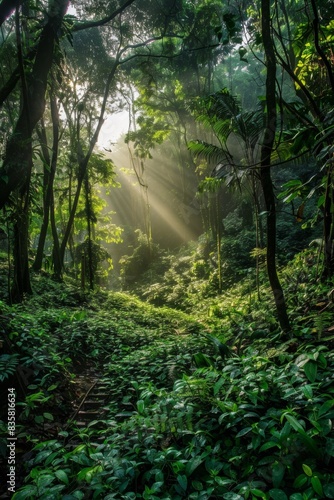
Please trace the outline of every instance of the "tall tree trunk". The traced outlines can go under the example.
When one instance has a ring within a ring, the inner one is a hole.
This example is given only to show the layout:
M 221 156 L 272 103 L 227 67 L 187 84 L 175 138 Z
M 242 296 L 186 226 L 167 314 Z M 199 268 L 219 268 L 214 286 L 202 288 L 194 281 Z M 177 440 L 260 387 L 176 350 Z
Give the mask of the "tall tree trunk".
M 42 267 L 45 243 L 49 222 L 51 206 L 51 202 L 53 197 L 53 188 L 55 176 L 58 157 L 59 137 L 59 117 L 56 99 L 53 95 L 51 98 L 51 111 L 53 127 L 53 134 L 52 157 L 51 159 L 47 143 L 47 138 L 44 124 L 42 124 L 41 137 L 42 149 L 45 165 L 44 169 L 43 202 L 43 217 L 35 261 L 32 268 L 36 271 L 40 271 Z
M 25 144 L 24 169 L 25 167 L 26 176 L 16 197 L 15 213 L 14 218 L 14 244 L 13 248 L 14 266 L 14 279 L 11 291 L 11 302 L 21 302 L 25 294 L 32 294 L 29 270 L 29 258 L 28 254 L 29 242 L 29 228 L 30 180 L 32 168 L 31 114 L 30 109 L 29 94 L 23 58 L 23 52 L 20 21 L 19 10 L 16 8 L 15 19 L 17 48 L 18 62 L 21 84 L 22 107 L 27 111 L 21 121 L 22 128 L 28 136 Z
M 51 229 L 53 240 L 52 263 L 53 261 L 53 275 L 55 280 L 61 281 L 62 277 L 62 264 L 60 252 L 60 247 L 59 240 L 56 223 L 54 203 L 54 195 L 53 190 L 51 195 L 50 212 L 50 219 Z
M 0 210 L 7 203 L 12 192 L 17 189 L 25 185 L 29 177 L 31 140 L 32 132 L 36 125 L 43 115 L 45 107 L 45 95 L 47 84 L 47 78 L 53 62 L 54 49 L 57 38 L 57 33 L 61 25 L 63 17 L 68 7 L 69 0 L 54 0 L 51 4 L 49 11 L 49 17 L 47 22 L 42 30 L 33 67 L 28 80 L 29 93 L 27 102 L 23 102 L 22 109 L 12 134 L 7 144 L 3 164 L 0 170 L 0 190 L 1 194 L 0 205 Z M 27 124 L 27 116 L 29 116 L 29 124 Z
M 90 192 L 91 188 L 90 188 L 88 176 L 88 171 L 85 176 L 85 180 L 86 212 L 87 225 L 88 241 L 88 263 L 89 277 L 90 289 L 93 290 L 94 288 L 94 268 L 93 261 L 92 240 L 92 233 L 91 229 L 92 219 L 93 214 L 92 211 L 92 206 Z
M 324 208 L 324 265 L 323 278 L 326 279 L 332 277 L 334 274 L 334 191 L 333 187 L 334 177 L 333 167 L 330 165 L 327 171 L 327 179 L 325 195 Z
M 29 264 L 29 256 L 28 252 L 29 244 L 29 185 L 26 185 L 23 193 L 18 197 L 15 216 L 14 229 L 14 243 L 13 247 L 14 267 L 14 278 L 11 293 L 11 301 L 15 303 L 20 302 L 23 300 L 25 294 L 32 294 L 32 290 L 30 281 Z
M 42 119 L 41 125 L 41 129 L 37 131 L 40 140 L 43 158 L 43 215 L 41 227 L 38 242 L 35 258 L 32 268 L 34 271 L 39 272 L 41 269 L 43 264 L 44 250 L 45 243 L 49 222 L 49 208 L 50 202 L 48 199 L 48 188 L 50 181 L 50 168 L 51 160 L 48 147 L 47 140 L 47 136 L 44 123 Z
M 276 203 L 271 176 L 271 154 L 273 149 L 275 137 L 277 116 L 276 107 L 276 64 L 275 55 L 271 32 L 270 0 L 261 0 L 262 16 L 262 36 L 266 59 L 267 74 L 266 79 L 266 99 L 267 109 L 266 124 L 263 142 L 261 149 L 261 157 L 260 180 L 263 191 L 267 214 L 267 267 L 268 275 L 275 302 L 279 322 L 283 331 L 290 331 L 290 326 L 286 304 L 282 287 L 277 274 L 276 261 Z

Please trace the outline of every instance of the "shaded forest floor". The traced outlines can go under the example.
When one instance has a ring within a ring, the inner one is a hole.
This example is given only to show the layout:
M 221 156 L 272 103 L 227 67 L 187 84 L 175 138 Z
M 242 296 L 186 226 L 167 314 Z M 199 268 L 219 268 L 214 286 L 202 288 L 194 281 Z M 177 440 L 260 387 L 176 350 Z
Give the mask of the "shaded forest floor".
M 283 337 L 276 323 L 270 294 L 264 282 L 261 286 L 261 301 L 255 299 L 256 293 L 245 280 L 218 297 L 198 301 L 193 297 L 193 312 L 186 313 L 165 307 L 155 307 L 126 294 L 101 291 L 85 295 L 69 284 L 58 284 L 46 277 L 34 276 L 34 295 L 21 304 L 10 307 L 2 300 L 0 313 L 2 347 L 0 361 L 2 378 L 1 401 L 7 401 L 8 388 L 16 388 L 16 499 L 84 499 L 88 498 L 121 499 L 197 499 L 222 498 L 227 500 L 250 499 L 298 500 L 334 497 L 334 439 L 332 424 L 334 418 L 333 347 L 333 320 L 332 301 L 327 297 L 332 284 L 322 284 L 316 275 L 314 263 L 316 256 L 306 252 L 295 259 L 282 273 L 288 298 L 293 327 L 290 335 Z M 6 475 L 8 468 L 6 413 L 2 413 L 0 449 L 2 457 L 1 473 Z M 6 499 L 6 485 L 3 481 L 1 492 Z

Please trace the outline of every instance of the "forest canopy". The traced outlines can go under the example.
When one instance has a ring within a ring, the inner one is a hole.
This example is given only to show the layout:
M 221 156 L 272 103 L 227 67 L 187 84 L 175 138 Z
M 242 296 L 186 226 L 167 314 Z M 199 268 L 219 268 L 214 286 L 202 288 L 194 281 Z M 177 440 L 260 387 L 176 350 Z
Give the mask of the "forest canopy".
M 13 9 L 7 1 L 1 2 L 1 100 L 2 158 L 0 167 L 3 249 L 7 249 L 9 262 L 10 300 L 17 302 L 32 291 L 29 269 L 39 272 L 46 261 L 56 280 L 63 279 L 64 273 L 76 275 L 83 266 L 81 281 L 93 288 L 97 281 L 98 262 L 106 259 L 117 267 L 123 251 L 109 245 L 125 239 L 128 245 L 136 245 L 134 234 L 139 229 L 147 239 L 147 260 L 151 258 L 154 244 L 171 247 L 204 234 L 217 243 L 218 289 L 222 289 L 222 241 L 226 217 L 240 216 L 243 206 L 253 214 L 243 227 L 254 234 L 246 248 L 248 253 L 266 248 L 268 275 L 275 299 L 279 322 L 284 330 L 290 329 L 283 292 L 276 270 L 276 248 L 290 246 L 290 256 L 299 249 L 297 242 L 282 242 L 278 233 L 280 225 L 286 225 L 297 239 L 307 240 L 307 233 L 298 230 L 294 221 L 306 228 L 315 226 L 323 237 L 323 276 L 333 275 L 332 107 L 334 82 L 332 64 L 333 22 L 327 2 L 255 2 L 179 1 L 73 2 L 59 1 L 45 2 L 21 2 Z M 101 147 L 98 142 L 104 122 L 128 114 L 128 131 L 115 148 Z M 111 284 L 105 267 L 107 287 Z

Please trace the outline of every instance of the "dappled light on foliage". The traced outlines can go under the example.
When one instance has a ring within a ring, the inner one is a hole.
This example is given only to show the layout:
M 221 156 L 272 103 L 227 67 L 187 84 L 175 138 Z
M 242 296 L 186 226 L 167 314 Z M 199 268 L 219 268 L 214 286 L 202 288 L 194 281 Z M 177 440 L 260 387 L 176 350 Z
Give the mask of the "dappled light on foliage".
M 0 498 L 55 500 L 115 499 L 230 500 L 316 500 L 334 498 L 334 314 L 334 189 L 333 152 L 334 131 L 333 8 L 323 0 L 240 1 L 196 0 L 82 0 L 47 2 L 1 0 L 0 11 L 0 401 Z

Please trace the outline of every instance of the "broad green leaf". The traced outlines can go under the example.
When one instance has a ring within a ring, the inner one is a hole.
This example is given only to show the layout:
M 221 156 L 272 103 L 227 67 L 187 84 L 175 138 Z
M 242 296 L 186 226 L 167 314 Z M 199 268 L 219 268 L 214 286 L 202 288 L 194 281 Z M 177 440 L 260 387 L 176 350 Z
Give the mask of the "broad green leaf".
M 287 414 L 285 414 L 285 417 L 288 421 L 293 429 L 301 433 L 306 434 L 304 428 L 294 416 Z
M 197 467 L 203 463 L 204 459 L 199 457 L 194 457 L 188 462 L 185 469 L 185 473 L 188 477 L 194 472 Z
M 318 417 L 320 417 L 326 414 L 330 408 L 332 408 L 334 404 L 334 399 L 330 399 L 332 400 L 327 401 L 319 408 L 318 413 Z
M 270 498 L 271 498 L 274 500 L 288 500 L 288 498 L 284 491 L 280 489 L 274 488 L 269 491 Z
M 313 476 L 311 479 L 311 483 L 314 490 L 322 499 L 323 496 L 323 488 L 320 480 L 318 476 Z
M 23 489 L 21 489 L 21 491 L 16 492 L 12 497 L 13 500 L 23 500 L 31 498 L 37 498 L 37 490 L 36 486 L 30 485 L 23 487 Z
M 325 357 L 322 353 L 319 353 L 319 355 L 317 361 L 319 366 L 324 369 L 327 367 L 327 361 Z
M 318 421 L 318 422 L 322 436 L 327 436 L 332 430 L 332 420 L 328 418 L 325 418 Z
M 302 464 L 302 467 L 304 472 L 307 476 L 312 477 L 313 473 L 311 468 L 306 464 Z
M 243 429 L 234 437 L 238 438 L 243 436 L 247 434 L 251 431 L 252 431 L 252 427 L 247 427 Z
M 300 474 L 295 480 L 293 484 L 293 487 L 297 489 L 302 489 L 300 488 L 308 482 L 307 476 L 304 475 L 306 474 Z
M 54 451 L 56 452 L 51 453 L 47 458 L 45 462 L 45 465 L 48 465 L 53 462 L 54 459 L 58 456 L 59 456 L 59 451 Z
M 325 448 L 326 452 L 329 456 L 334 457 L 334 439 L 332 438 L 326 438 L 326 446 Z
M 276 462 L 272 467 L 272 477 L 274 488 L 279 488 L 281 484 L 285 473 L 286 468 L 282 463 Z
M 194 480 L 193 482 L 192 480 L 192 487 L 197 491 L 202 491 L 203 489 L 203 484 L 199 481 Z
M 317 375 L 317 371 L 318 367 L 317 362 L 312 360 L 309 360 L 304 366 L 304 371 L 306 376 L 311 383 L 314 383 L 316 379 Z
M 324 495 L 327 497 L 325 498 L 333 499 L 334 497 L 334 482 L 328 484 L 323 486 Z
M 266 498 L 266 493 L 262 492 L 262 491 L 255 488 L 250 490 L 252 494 L 253 495 L 258 498 L 261 498 L 266 499 L 267 497 Z
M 312 399 L 313 397 L 313 391 L 312 386 L 308 384 L 308 385 L 303 386 L 302 389 L 304 396 L 308 399 Z
M 34 461 L 34 463 L 40 463 L 44 462 L 45 459 L 50 455 L 51 455 L 52 451 L 50 450 L 44 450 L 40 452 L 39 452 L 36 457 Z
M 51 484 L 55 479 L 55 477 L 51 474 L 41 474 L 37 479 L 37 486 L 40 490 L 40 488 L 45 488 Z
M 138 400 L 136 404 L 137 408 L 139 414 L 143 414 L 145 407 L 145 402 L 142 400 Z
M 177 480 L 181 488 L 185 491 L 186 491 L 188 482 L 187 477 L 184 475 L 178 475 L 177 478 Z
M 67 485 L 69 484 L 69 480 L 67 475 L 65 471 L 61 470 L 57 470 L 56 472 L 55 470 L 55 476 L 61 481 Z
M 260 452 L 263 451 L 267 450 L 271 448 L 276 447 L 281 448 L 280 444 L 276 442 L 271 441 L 267 441 L 269 442 L 263 444 L 259 450 Z

